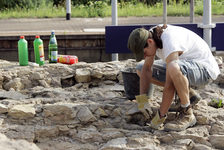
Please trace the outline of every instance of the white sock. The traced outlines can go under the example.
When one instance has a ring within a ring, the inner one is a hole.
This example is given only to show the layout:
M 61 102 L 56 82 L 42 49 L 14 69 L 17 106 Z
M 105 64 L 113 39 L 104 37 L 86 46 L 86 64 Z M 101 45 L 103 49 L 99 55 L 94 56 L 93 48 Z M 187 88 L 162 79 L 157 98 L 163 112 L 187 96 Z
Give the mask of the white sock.
M 185 108 L 189 106 L 190 104 L 190 102 L 186 103 L 188 104 L 181 104 L 181 107 Z

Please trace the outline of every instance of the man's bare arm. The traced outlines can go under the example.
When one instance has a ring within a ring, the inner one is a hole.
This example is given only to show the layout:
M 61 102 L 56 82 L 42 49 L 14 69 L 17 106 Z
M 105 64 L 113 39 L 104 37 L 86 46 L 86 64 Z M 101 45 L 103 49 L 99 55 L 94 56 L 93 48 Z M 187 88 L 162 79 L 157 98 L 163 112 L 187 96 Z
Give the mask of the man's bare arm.
M 146 94 L 148 93 L 149 85 L 151 82 L 152 76 L 152 72 L 151 68 L 154 61 L 154 56 L 149 56 L 145 58 L 145 62 L 142 69 L 141 73 L 140 84 L 140 94 Z

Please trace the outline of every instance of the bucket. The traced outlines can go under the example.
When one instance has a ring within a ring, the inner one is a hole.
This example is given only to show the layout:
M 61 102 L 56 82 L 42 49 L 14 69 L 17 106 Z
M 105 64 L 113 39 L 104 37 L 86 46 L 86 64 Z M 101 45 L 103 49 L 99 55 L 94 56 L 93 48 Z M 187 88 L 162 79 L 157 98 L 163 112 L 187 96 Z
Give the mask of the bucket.
M 136 72 L 125 71 L 121 71 L 122 73 L 123 80 L 125 93 L 127 98 L 130 100 L 136 99 L 134 98 L 136 97 L 134 96 L 139 95 L 139 77 Z

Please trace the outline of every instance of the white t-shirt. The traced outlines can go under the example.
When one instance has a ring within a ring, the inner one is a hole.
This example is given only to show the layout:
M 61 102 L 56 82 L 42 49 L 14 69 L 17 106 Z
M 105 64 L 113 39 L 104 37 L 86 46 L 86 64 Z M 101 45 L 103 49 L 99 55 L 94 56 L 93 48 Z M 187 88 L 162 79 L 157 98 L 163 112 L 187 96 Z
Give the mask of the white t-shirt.
M 195 61 L 204 66 L 207 68 L 209 74 L 214 81 L 220 73 L 220 71 L 218 65 L 213 56 L 209 47 L 205 41 L 202 38 L 192 31 L 182 27 L 170 25 L 169 24 L 165 30 L 164 28 L 164 31 L 161 36 L 161 38 L 163 45 L 163 49 L 158 49 L 156 55 L 160 58 L 165 62 L 166 58 L 172 53 L 177 51 L 181 51 L 183 52 L 179 57 L 180 60 L 191 60 Z

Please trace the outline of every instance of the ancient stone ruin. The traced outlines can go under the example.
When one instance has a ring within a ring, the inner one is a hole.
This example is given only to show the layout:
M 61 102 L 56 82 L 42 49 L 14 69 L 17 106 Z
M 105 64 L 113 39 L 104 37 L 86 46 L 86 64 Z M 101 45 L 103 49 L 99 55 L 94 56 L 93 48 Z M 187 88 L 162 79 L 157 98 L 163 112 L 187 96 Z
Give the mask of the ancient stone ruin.
M 71 65 L 59 64 L 46 64 L 41 67 L 37 67 L 31 64 L 25 67 L 19 66 L 17 62 L 11 62 L 0 60 L 0 127 L 0 149 L 9 150 L 67 150 L 119 150 L 146 149 L 153 150 L 190 149 L 199 150 L 224 149 L 224 107 L 216 108 L 209 105 L 212 100 L 224 100 L 224 69 L 222 65 L 222 59 L 218 58 L 222 73 L 217 80 L 203 88 L 197 89 L 203 99 L 194 107 L 194 113 L 197 119 L 196 125 L 184 131 L 179 132 L 152 130 L 146 123 L 150 120 L 145 120 L 142 114 L 137 110 L 136 103 L 127 99 L 125 94 L 121 70 L 126 68 L 135 66 L 136 62 L 132 60 L 109 62 L 87 63 L 81 62 Z M 158 108 L 161 101 L 162 88 L 156 86 L 153 99 L 151 101 L 153 116 Z M 175 113 L 169 112 L 167 121 L 174 119 Z

